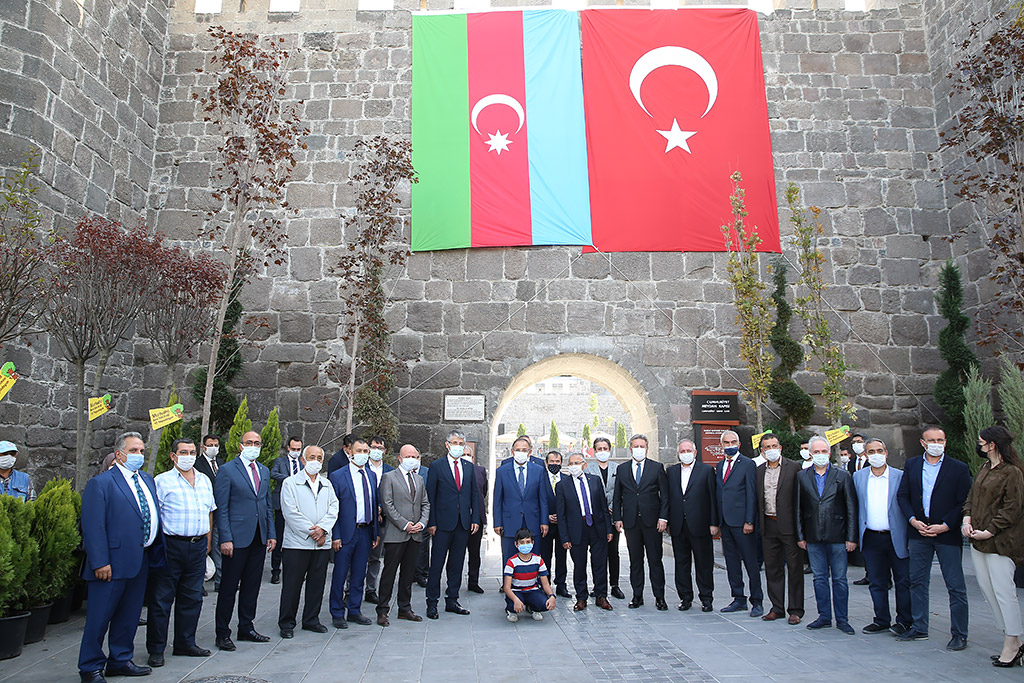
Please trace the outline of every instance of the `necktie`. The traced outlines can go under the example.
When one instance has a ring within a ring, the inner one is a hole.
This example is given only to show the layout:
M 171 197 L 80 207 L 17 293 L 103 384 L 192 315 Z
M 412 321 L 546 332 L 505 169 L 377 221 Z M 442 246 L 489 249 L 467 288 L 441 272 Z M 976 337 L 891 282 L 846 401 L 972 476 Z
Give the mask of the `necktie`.
M 519 466 L 519 470 L 518 481 L 519 486 L 521 495 L 525 495 L 525 476 L 524 472 L 525 468 L 523 466 Z
M 461 491 L 461 482 L 460 467 L 457 461 L 454 466 L 454 476 L 457 490 Z
M 218 470 L 218 465 L 215 458 L 214 459 L 209 461 L 211 466 L 211 468 L 214 474 L 216 474 Z
M 290 472 L 292 475 L 296 474 L 298 470 L 297 465 L 298 459 L 289 457 Z
M 370 523 L 372 520 L 371 503 L 370 494 L 367 475 L 365 469 L 360 469 L 360 473 L 362 477 L 363 498 L 364 518 L 366 523 Z
M 587 526 L 592 526 L 592 513 L 590 504 L 583 478 L 581 476 L 580 481 L 581 499 L 583 503 L 584 515 Z
M 554 491 L 556 487 L 557 481 L 557 475 L 551 475 L 551 482 L 552 490 Z
M 723 479 L 723 483 L 727 482 L 728 478 L 729 478 L 733 461 L 732 459 L 728 459 L 726 468 L 724 474 Z
M 407 476 L 410 489 L 411 496 L 415 501 L 415 496 L 416 490 L 412 474 L 407 472 Z
M 640 463 L 636 463 L 635 479 L 635 483 L 639 483 L 641 475 L 641 467 Z
M 250 466 L 252 473 L 255 491 L 258 493 L 260 486 L 260 479 L 257 467 L 255 461 L 250 462 Z
M 133 476 L 143 522 L 143 528 L 145 540 L 144 542 L 148 542 L 151 531 L 151 512 L 145 495 L 142 489 L 140 478 L 137 472 Z

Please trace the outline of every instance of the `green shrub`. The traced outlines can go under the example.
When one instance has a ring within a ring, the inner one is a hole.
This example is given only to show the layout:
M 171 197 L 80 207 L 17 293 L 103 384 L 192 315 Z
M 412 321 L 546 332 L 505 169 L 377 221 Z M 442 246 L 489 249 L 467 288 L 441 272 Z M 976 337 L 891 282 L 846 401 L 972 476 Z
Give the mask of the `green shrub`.
M 262 446 L 260 458 L 260 462 L 269 468 L 272 467 L 273 461 L 281 452 L 282 435 L 279 427 L 278 410 L 275 406 L 268 417 L 267 423 L 261 431 L 261 442 Z
M 13 575 L 8 591 L 10 596 L 9 609 L 24 610 L 37 604 L 37 595 L 29 592 L 39 590 L 35 580 L 38 575 L 39 545 L 32 533 L 32 524 L 33 508 L 22 499 L 11 496 L 0 496 L 0 503 L 5 510 L 13 542 L 12 550 L 10 556 Z
M 64 479 L 51 479 L 34 502 L 30 504 L 34 511 L 32 523 L 32 535 L 38 542 L 39 567 L 37 572 L 38 580 L 32 594 L 37 604 L 47 604 L 65 595 L 72 583 L 78 564 L 75 552 L 81 541 L 77 522 L 81 503 L 79 494 L 72 489 L 71 481 Z
M 15 579 L 14 560 L 15 547 L 10 523 L 7 515 L 5 506 L 0 505 L 0 617 L 8 617 L 14 598 L 12 585 Z
M 225 447 L 221 454 L 225 460 L 230 460 L 239 455 L 241 447 L 241 440 L 243 435 L 252 430 L 252 423 L 248 416 L 248 410 L 247 397 L 244 397 L 235 414 L 234 420 L 230 429 Z
M 179 420 L 165 427 L 161 431 L 155 467 L 155 473 L 159 474 L 173 469 L 173 463 L 170 458 L 171 449 L 175 440 L 181 438 L 183 424 L 182 420 Z M 177 392 L 171 391 L 167 406 L 172 406 L 179 402 Z

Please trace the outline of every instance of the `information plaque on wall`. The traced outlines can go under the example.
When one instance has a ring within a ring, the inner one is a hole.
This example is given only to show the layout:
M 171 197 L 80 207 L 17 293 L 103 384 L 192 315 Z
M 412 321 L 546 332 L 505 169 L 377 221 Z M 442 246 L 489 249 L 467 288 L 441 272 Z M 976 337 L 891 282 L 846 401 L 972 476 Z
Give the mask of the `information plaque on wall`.
M 444 422 L 482 422 L 485 418 L 485 396 L 479 395 L 448 394 L 444 399 Z

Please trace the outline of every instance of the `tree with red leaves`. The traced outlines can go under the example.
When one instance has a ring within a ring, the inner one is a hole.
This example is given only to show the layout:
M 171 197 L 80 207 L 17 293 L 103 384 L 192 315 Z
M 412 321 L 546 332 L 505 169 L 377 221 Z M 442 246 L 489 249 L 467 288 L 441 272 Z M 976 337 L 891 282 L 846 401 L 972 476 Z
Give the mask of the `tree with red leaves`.
M 217 205 L 207 213 L 206 239 L 219 242 L 225 253 L 229 275 L 222 288 L 207 370 L 201 430 L 205 434 L 208 430 L 217 359 L 233 281 L 254 271 L 249 260 L 260 261 L 254 252 L 260 248 L 264 266 L 282 263 L 285 232 L 279 209 L 289 209 L 284 192 L 297 162 L 294 154 L 307 146 L 301 139 L 309 131 L 300 120 L 294 106 L 285 106 L 286 82 L 284 63 L 289 57 L 282 37 L 263 41 L 255 34 L 234 33 L 219 26 L 208 29 L 217 44 L 212 61 L 218 79 L 205 95 L 192 94 L 203 107 L 204 121 L 213 123 L 222 141 L 217 148 L 219 163 L 215 171 L 212 197 Z

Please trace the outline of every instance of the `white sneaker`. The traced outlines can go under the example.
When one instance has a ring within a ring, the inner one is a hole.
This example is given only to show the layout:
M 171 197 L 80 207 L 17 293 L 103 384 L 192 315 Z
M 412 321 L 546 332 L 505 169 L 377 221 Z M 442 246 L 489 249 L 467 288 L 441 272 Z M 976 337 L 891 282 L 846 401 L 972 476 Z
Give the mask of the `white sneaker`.
M 538 621 L 544 620 L 543 619 L 543 617 L 542 613 L 534 611 L 533 613 L 532 611 L 532 616 L 533 620 Z
M 506 611 L 506 617 L 508 622 L 515 623 L 518 621 L 518 614 L 510 611 Z

